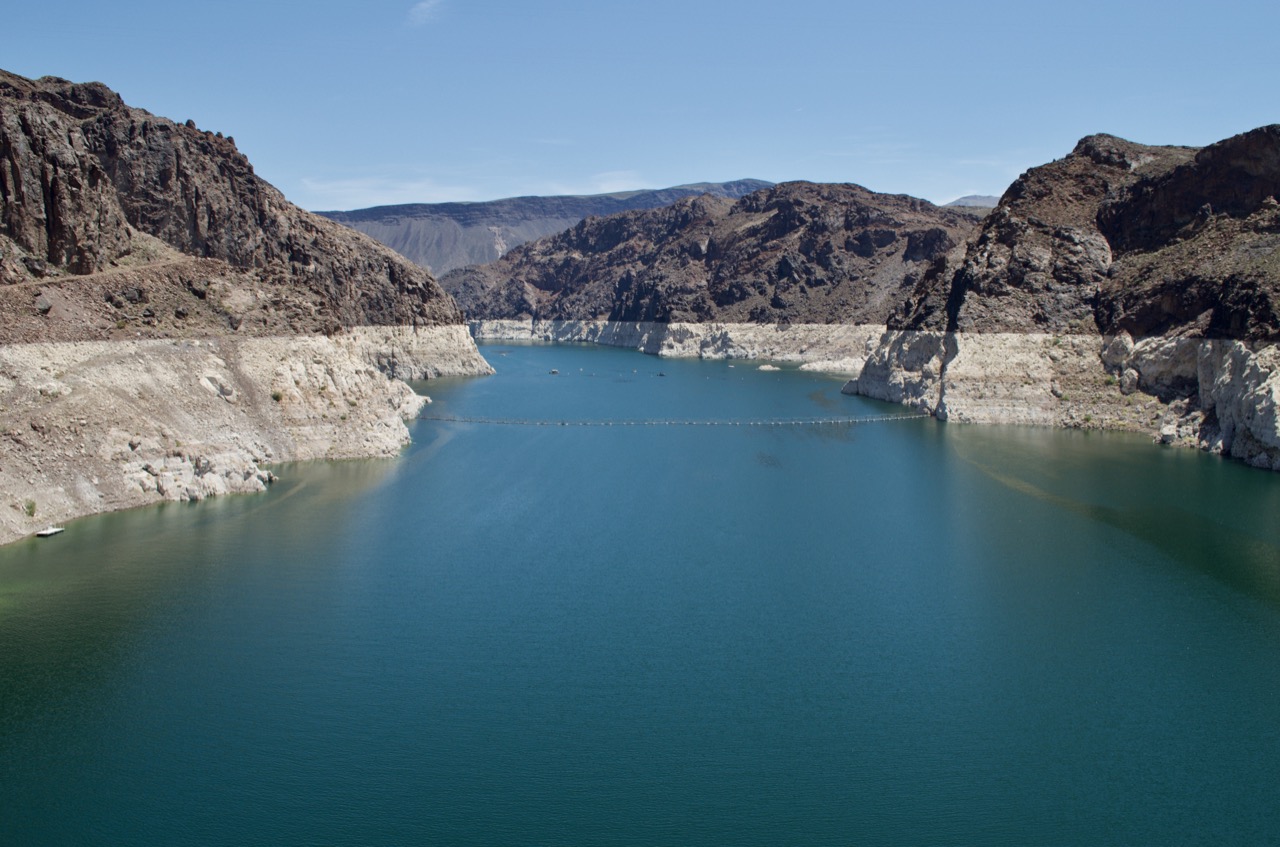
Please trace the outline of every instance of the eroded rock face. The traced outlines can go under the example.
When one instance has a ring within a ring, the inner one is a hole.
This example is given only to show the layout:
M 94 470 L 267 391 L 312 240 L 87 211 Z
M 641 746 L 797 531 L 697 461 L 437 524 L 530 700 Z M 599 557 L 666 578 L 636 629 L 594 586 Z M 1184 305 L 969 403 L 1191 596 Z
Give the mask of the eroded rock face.
M 1280 470 L 1280 348 L 1272 344 L 1259 348 L 1246 342 L 1230 340 L 1216 340 L 1203 344 L 1198 363 L 1200 398 L 1204 411 L 1204 419 L 1199 435 L 1201 448 L 1234 456 L 1256 467 Z
M 858 374 L 846 390 L 910 405 L 955 420 L 1126 429 L 1150 432 L 1163 443 L 1196 444 L 1266 468 L 1279 465 L 1275 388 L 1280 319 L 1280 128 L 1273 125 L 1204 148 L 1152 147 L 1101 134 L 1082 139 L 1067 157 L 1024 173 L 968 238 L 925 216 L 930 210 L 847 186 L 782 185 L 729 204 L 709 200 L 686 202 L 659 213 L 586 222 L 564 236 L 527 246 L 500 263 L 452 276 L 479 316 L 529 319 L 535 331 L 547 317 L 564 321 L 556 336 L 611 320 L 603 337 L 668 353 L 680 330 L 624 331 L 625 320 L 644 327 L 681 324 L 827 322 L 889 326 L 873 349 L 846 357 Z
M 491 372 L 468 335 L 458 309 L 427 272 L 366 237 L 292 206 L 257 175 L 231 139 L 130 108 L 105 86 L 49 78 L 33 81 L 0 71 L 0 495 L 0 544 L 51 521 L 153 502 L 261 490 L 271 477 L 262 465 L 288 460 L 394 455 L 409 438 L 403 421 L 426 402 L 401 379 Z
M 334 331 L 340 327 L 371 324 L 460 324 L 461 315 L 427 272 L 366 237 L 289 204 L 278 191 L 257 176 L 232 139 L 126 106 L 118 96 L 99 83 L 77 84 L 55 78 L 30 80 L 0 71 L 0 285 L 68 275 L 88 275 L 141 266 L 205 259 L 219 261 L 242 289 L 264 289 L 263 299 L 279 299 L 279 312 L 290 312 L 295 331 Z
M 1112 246 L 1097 226 L 1099 208 L 1148 174 L 1162 173 L 1192 158 L 1191 148 L 1147 147 L 1103 134 L 1084 138 L 1065 159 L 1027 171 L 1014 183 L 949 270 L 926 278 L 890 325 L 900 329 L 975 332 L 1090 332 L 1097 331 L 1096 310 L 1114 258 Z
M 1126 331 L 1136 336 L 1174 333 L 1198 337 L 1272 341 L 1280 340 L 1280 201 L 1280 127 L 1270 125 L 1201 149 L 1193 159 L 1169 171 L 1135 183 L 1098 211 L 1099 230 L 1113 243 L 1117 257 L 1104 287 L 1098 312 L 1100 325 L 1108 332 Z
M 1280 337 L 1280 207 L 1280 127 L 1265 127 L 1202 149 L 1149 147 L 1106 136 L 1086 137 L 1066 159 L 1027 172 L 1015 183 L 969 243 L 932 268 L 897 315 L 852 390 L 916 405 L 954 419 L 1146 430 L 1162 443 L 1194 444 L 1266 468 L 1280 468 L 1280 425 L 1276 420 L 1277 344 Z
M 734 199 L 771 184 L 760 180 L 747 179 L 721 183 L 702 183 L 661 189 L 581 196 L 526 196 L 486 202 L 415 204 L 376 207 L 358 210 L 317 212 L 324 216 L 369 235 L 438 275 L 462 267 L 496 261 L 523 243 L 563 232 L 586 218 L 665 206 L 683 198 L 707 194 Z
M 752 193 L 736 201 L 710 197 L 682 200 L 666 208 L 587 220 L 565 233 L 521 246 L 494 264 L 452 272 L 442 282 L 474 319 L 600 320 L 650 322 L 827 323 L 877 324 L 890 315 L 931 264 L 964 240 L 976 225 L 976 216 L 901 195 L 880 195 L 857 186 L 788 183 Z
M 1028 171 L 1015 182 L 948 270 L 927 275 L 889 325 L 898 329 L 988 332 L 1126 333 L 1135 338 L 1160 335 L 1267 340 L 1280 337 L 1280 128 L 1270 125 L 1200 149 L 1141 145 L 1104 135 L 1086 137 L 1066 158 Z
M 455 356 L 469 340 L 465 327 L 362 327 L 336 337 L 314 336 L 0 344 L 0 544 L 69 517 L 165 500 L 197 500 L 216 495 L 261 491 L 273 478 L 266 465 L 283 461 L 393 456 L 410 440 L 404 420 L 417 414 L 427 399 L 387 373 L 392 365 L 408 378 L 476 372 L 484 360 Z

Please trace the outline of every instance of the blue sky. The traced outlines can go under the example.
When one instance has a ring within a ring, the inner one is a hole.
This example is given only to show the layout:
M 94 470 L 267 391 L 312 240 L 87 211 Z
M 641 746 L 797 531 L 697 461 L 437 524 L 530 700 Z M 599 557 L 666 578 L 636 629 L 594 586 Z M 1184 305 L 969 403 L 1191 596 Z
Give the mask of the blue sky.
M 999 194 L 1024 169 L 1065 155 L 1083 135 L 1104 131 L 1145 143 L 1202 145 L 1280 119 L 1280 2 L 975 1 L 971 2 L 788 0 L 780 2 L 545 0 L 363 0 L 359 2 L 49 2 L 9 4 L 0 67 L 27 76 L 52 75 L 107 83 L 135 107 L 232 135 L 262 175 L 307 209 L 347 209 L 388 203 L 481 200 L 527 194 L 584 193 L 742 178 L 844 182 L 945 202 L 968 193 Z

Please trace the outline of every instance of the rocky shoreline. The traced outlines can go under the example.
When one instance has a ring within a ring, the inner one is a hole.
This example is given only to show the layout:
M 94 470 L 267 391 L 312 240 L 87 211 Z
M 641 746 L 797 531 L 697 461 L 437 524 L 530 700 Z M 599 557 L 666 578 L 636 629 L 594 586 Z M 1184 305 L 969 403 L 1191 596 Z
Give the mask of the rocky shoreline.
M 587 342 L 629 348 L 660 356 L 772 360 L 797 364 L 803 369 L 847 377 L 844 392 L 907 405 L 953 422 L 1034 425 L 1143 432 L 1159 443 L 1189 446 L 1239 459 L 1255 467 L 1280 471 L 1280 347 L 1273 343 L 1159 336 L 1135 340 L 1127 334 L 965 333 L 889 330 L 882 325 L 679 323 L 531 320 L 473 320 L 471 330 L 477 341 Z
M 404 421 L 426 403 L 403 380 L 492 372 L 475 347 L 455 303 L 427 272 L 369 238 L 294 206 L 256 174 L 231 137 L 131 107 L 106 86 L 51 77 L 33 80 L 0 70 L 0 496 L 0 544 L 74 517 L 153 503 L 264 490 L 275 462 L 395 455 L 409 439 Z
M 276 462 L 395 456 L 410 438 L 404 420 L 414 417 L 429 399 L 415 393 L 403 380 L 492 373 L 462 325 L 432 327 L 360 326 L 332 336 L 220 337 L 202 339 L 62 342 L 0 345 L 0 487 L 8 501 L 0 511 L 0 543 L 12 542 L 50 524 L 86 515 L 155 503 L 262 491 L 273 477 L 268 467 Z

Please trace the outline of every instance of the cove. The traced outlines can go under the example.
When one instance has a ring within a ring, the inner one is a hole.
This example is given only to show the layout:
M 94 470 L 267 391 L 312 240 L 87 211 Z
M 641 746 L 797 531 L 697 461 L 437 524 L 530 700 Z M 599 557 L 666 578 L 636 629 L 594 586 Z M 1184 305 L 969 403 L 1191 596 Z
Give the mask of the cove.
M 839 426 L 512 426 L 420 420 L 400 460 L 282 466 L 271 492 L 75 520 L 61 537 L 0 549 L 0 840 L 7 843 L 466 844 L 1265 844 L 1280 839 L 1280 488 L 1274 475 L 1120 434 L 947 424 L 921 419 Z M 494 377 L 430 382 L 433 416 L 554 421 L 864 418 L 902 410 L 839 392 L 840 381 L 795 371 L 761 372 L 753 363 L 666 360 L 608 347 L 489 345 Z

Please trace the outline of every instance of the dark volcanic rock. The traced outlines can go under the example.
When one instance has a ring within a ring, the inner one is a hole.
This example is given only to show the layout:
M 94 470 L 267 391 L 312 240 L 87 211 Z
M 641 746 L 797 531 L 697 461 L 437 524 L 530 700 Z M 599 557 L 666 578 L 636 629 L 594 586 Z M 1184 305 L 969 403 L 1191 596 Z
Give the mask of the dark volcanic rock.
M 191 121 L 181 125 L 125 105 L 117 94 L 98 83 L 76 84 L 52 77 L 34 81 L 0 71 L 0 287 L 41 277 L 123 272 L 120 268 L 206 259 L 222 264 L 199 267 L 262 289 L 259 299 L 276 302 L 276 314 L 253 322 L 255 329 L 310 331 L 365 324 L 435 324 L 459 322 L 460 314 L 429 274 L 371 239 L 293 206 L 274 188 L 257 177 L 230 137 L 198 130 Z M 205 281 L 161 273 L 157 278 L 182 279 L 193 288 L 207 288 Z
M 736 201 L 711 197 L 682 200 L 667 208 L 588 219 L 563 234 L 521 246 L 494 264 L 451 272 L 441 280 L 471 318 L 610 319 L 636 321 L 862 323 L 882 323 L 930 265 L 963 240 L 976 224 L 973 217 L 906 196 L 877 194 L 855 185 L 824 185 L 796 182 L 759 190 Z
M 1139 181 L 1099 211 L 1097 223 L 1117 253 L 1157 250 L 1178 238 L 1193 237 L 1209 217 L 1222 216 L 1243 220 L 1255 213 L 1266 199 L 1280 195 L 1280 125 L 1272 125 L 1235 136 L 1202 149 L 1191 160 L 1156 178 Z
M 1027 171 L 1011 186 L 953 267 L 935 269 L 913 295 L 902 313 L 889 323 L 901 328 L 970 331 L 1054 332 L 1092 331 L 1099 292 L 1107 277 L 1112 260 L 1111 247 L 1096 225 L 1101 204 L 1138 180 L 1143 172 L 1167 169 L 1190 158 L 1193 151 L 1185 148 L 1155 148 L 1134 144 L 1111 136 L 1099 135 L 1084 138 L 1067 158 Z
M 1067 158 L 1029 171 L 1016 181 L 959 257 L 930 270 L 891 325 L 898 328 L 1017 332 L 1128 332 L 1135 337 L 1175 333 L 1186 336 L 1260 340 L 1280 337 L 1280 195 L 1280 126 L 1269 126 L 1202 148 L 1150 147 L 1103 135 L 1086 137 Z
M 438 275 L 459 267 L 495 261 L 520 244 L 565 231 L 586 218 L 665 206 L 685 198 L 706 194 L 734 199 L 772 184 L 760 180 L 747 179 L 721 183 L 700 183 L 663 189 L 576 196 L 526 196 L 486 202 L 393 205 L 349 211 L 328 211 L 318 213 L 370 235 Z
M 1200 150 L 1193 160 L 1169 172 L 1136 183 L 1098 213 L 1099 228 L 1111 242 L 1117 256 L 1100 302 L 1099 323 L 1109 332 L 1127 331 L 1136 336 L 1176 332 L 1207 337 L 1270 340 L 1280 338 L 1280 202 L 1280 126 L 1269 126 L 1230 138 Z

